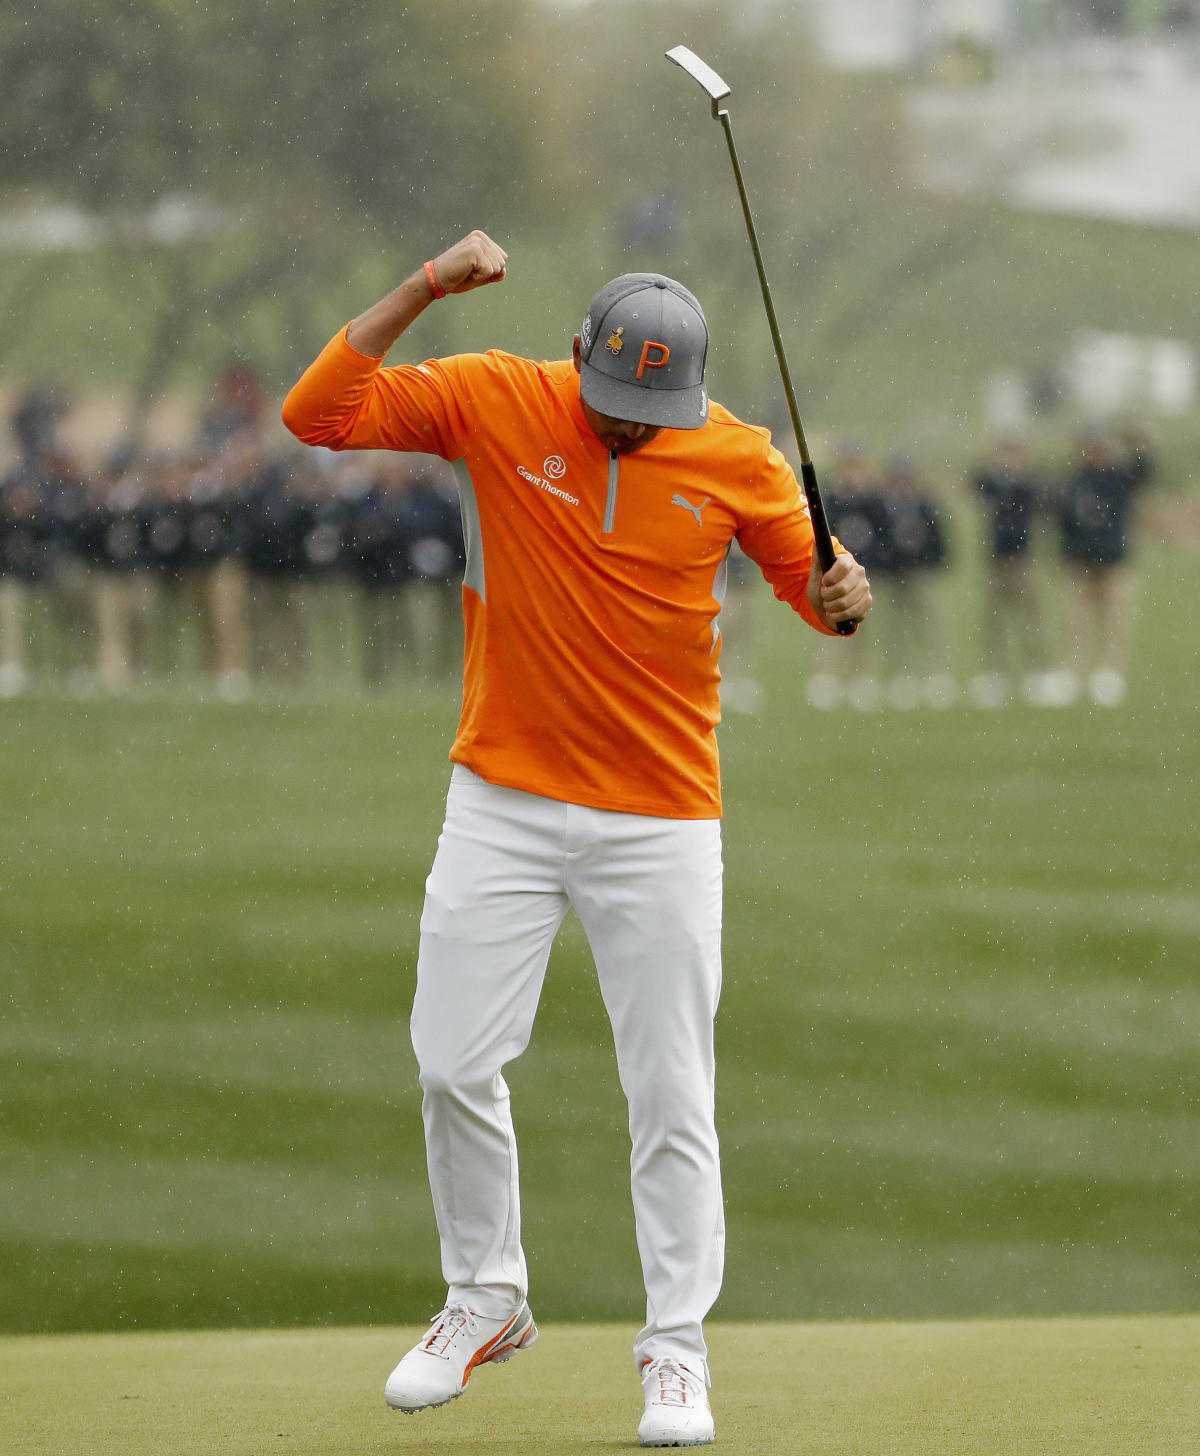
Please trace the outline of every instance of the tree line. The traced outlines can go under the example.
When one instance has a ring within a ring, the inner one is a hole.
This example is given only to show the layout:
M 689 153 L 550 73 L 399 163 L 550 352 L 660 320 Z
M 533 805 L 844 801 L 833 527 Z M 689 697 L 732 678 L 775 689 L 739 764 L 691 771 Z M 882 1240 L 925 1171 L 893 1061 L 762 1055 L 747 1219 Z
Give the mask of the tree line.
M 570 319 L 592 285 L 621 270 L 651 267 L 684 275 L 711 305 L 725 363 L 741 387 L 724 393 L 736 408 L 777 389 L 723 142 L 703 96 L 661 53 L 681 41 L 711 60 L 731 83 L 738 138 L 782 318 L 802 321 L 807 346 L 793 363 L 801 390 L 820 389 L 821 358 L 869 334 L 904 276 L 926 284 L 978 242 L 977 214 L 911 207 L 904 177 L 897 83 L 829 76 L 816 65 L 802 7 L 777 3 L 642 6 L 632 0 L 577 6 L 535 0 L 358 1 L 348 8 L 302 0 L 262 0 L 249 10 L 225 0 L 48 0 L 0 18 L 0 198 L 31 194 L 73 201 L 113 224 L 88 264 L 90 286 L 129 302 L 136 417 L 213 343 L 248 349 L 269 378 L 282 382 L 354 308 L 362 306 L 423 248 L 482 224 L 536 260 L 510 290 L 515 326 L 552 302 Z M 0 331 L 0 371 L 35 323 L 41 290 L 55 285 L 54 267 L 37 265 L 11 286 Z M 221 224 L 163 242 L 130 223 L 173 196 L 203 200 Z M 430 321 L 419 343 L 432 352 L 445 344 Z

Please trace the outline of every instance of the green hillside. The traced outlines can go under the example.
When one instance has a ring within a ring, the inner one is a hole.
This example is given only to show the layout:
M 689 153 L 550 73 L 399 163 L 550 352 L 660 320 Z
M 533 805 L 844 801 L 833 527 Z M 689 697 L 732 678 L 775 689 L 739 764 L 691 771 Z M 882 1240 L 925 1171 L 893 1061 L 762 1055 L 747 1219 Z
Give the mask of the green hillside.
M 851 429 L 877 450 L 916 443 L 931 462 L 959 463 L 982 447 L 984 380 L 998 368 L 1053 368 L 1078 328 L 1177 338 L 1200 347 L 1191 301 L 1200 282 L 1200 266 L 1193 238 L 1163 229 L 949 206 L 911 197 L 861 214 L 841 239 L 836 262 L 808 257 L 803 244 L 764 224 L 762 231 L 778 311 L 806 425 L 818 447 L 827 434 Z M 152 341 L 137 321 L 166 306 L 172 285 L 167 260 L 94 254 L 11 259 L 11 277 L 40 280 L 38 324 L 7 338 L 1 382 L 59 372 L 82 398 L 122 390 L 142 374 Z M 404 348 L 413 356 L 499 346 L 538 357 L 563 357 L 597 282 L 623 270 L 656 263 L 602 228 L 582 236 L 505 236 L 511 255 L 506 285 L 450 303 L 419 320 Z M 711 182 L 701 201 L 682 218 L 656 265 L 685 279 L 705 301 L 712 330 L 710 380 L 713 396 L 787 434 L 775 361 L 736 201 Z M 329 335 L 408 272 L 429 238 L 400 231 L 330 265 L 301 328 L 269 291 L 249 303 L 235 331 L 200 322 L 189 331 L 165 387 L 201 399 L 232 347 L 260 363 L 277 391 L 284 390 Z M 1162 421 L 1172 487 L 1190 490 L 1190 455 L 1199 434 L 1195 417 Z M 1042 418 L 1038 431 L 1056 449 L 1076 424 L 1069 410 Z

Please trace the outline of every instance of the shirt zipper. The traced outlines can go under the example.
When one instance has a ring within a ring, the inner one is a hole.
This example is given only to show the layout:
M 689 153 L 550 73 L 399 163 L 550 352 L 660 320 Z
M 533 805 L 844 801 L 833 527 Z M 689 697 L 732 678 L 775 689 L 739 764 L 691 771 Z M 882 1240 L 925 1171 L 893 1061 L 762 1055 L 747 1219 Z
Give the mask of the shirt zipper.
M 607 500 L 602 530 L 603 534 L 611 534 L 614 528 L 615 513 L 617 497 L 619 462 L 619 457 L 615 454 L 610 454 L 609 459 Z

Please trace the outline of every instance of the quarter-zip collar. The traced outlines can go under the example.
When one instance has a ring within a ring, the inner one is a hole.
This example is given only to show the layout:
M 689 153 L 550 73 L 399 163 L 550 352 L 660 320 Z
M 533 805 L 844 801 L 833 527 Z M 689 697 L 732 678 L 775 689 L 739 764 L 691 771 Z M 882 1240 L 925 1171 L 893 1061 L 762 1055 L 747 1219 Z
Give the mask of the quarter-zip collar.
M 620 462 L 620 457 L 615 454 L 610 454 L 609 459 L 606 504 L 602 528 L 603 534 L 611 534 L 614 529 L 618 490 Z

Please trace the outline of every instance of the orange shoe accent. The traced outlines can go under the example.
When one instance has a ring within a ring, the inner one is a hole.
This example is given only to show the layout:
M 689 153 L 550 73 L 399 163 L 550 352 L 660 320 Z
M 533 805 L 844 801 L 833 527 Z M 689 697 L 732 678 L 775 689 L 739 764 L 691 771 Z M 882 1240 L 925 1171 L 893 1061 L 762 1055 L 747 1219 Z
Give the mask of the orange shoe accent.
M 463 1386 L 467 1384 L 472 1370 L 483 1363 L 493 1362 L 502 1363 L 518 1350 L 532 1343 L 538 1333 L 536 1324 L 531 1319 L 527 1327 L 515 1342 L 506 1343 L 506 1338 L 518 1322 L 521 1311 L 489 1342 L 474 1355 L 464 1371 Z

